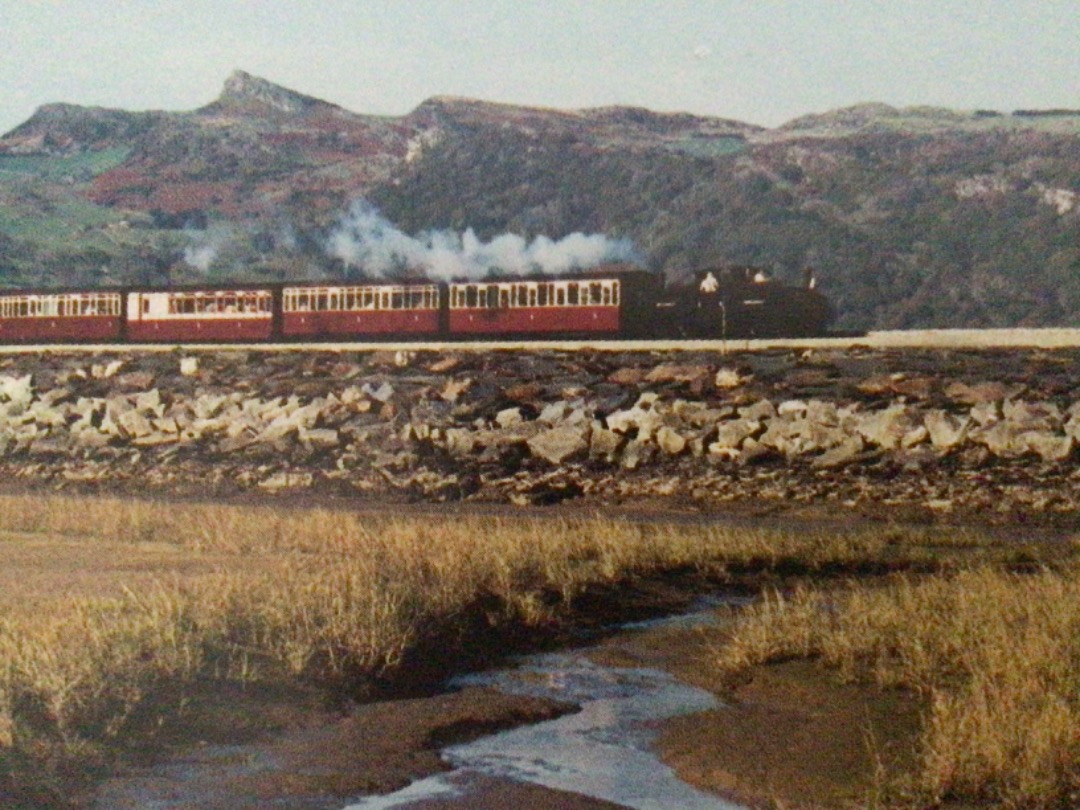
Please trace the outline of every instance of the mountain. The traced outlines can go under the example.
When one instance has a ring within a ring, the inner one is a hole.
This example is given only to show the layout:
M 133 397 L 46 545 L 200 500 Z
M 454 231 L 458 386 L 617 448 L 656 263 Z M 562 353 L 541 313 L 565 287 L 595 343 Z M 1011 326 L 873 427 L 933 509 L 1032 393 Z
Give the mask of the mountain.
M 386 218 L 378 227 L 412 233 L 473 230 L 481 241 L 510 231 L 528 239 L 594 232 L 634 242 L 642 263 L 677 280 L 706 264 L 761 264 L 790 279 L 812 264 L 847 328 L 961 326 L 1080 325 L 1080 110 L 967 111 L 866 104 L 800 118 L 773 129 L 724 119 L 623 107 L 567 111 L 438 97 L 399 117 L 361 115 L 237 70 L 228 78 L 217 100 L 191 112 L 132 112 L 50 103 L 0 139 L 0 282 L 2 286 L 178 282 L 203 277 L 246 279 L 334 277 L 353 272 L 330 247 L 356 200 L 366 200 Z

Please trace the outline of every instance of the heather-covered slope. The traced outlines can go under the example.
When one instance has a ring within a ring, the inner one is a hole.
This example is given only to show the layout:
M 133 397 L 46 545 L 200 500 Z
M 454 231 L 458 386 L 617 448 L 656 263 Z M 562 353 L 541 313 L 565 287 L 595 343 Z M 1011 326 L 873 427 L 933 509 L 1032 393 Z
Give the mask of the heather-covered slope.
M 219 99 L 193 112 L 133 112 L 50 104 L 0 140 L 0 285 L 179 281 L 198 277 L 309 278 L 359 272 L 336 257 L 330 240 L 356 199 L 366 199 L 407 235 L 434 229 L 472 230 L 483 241 L 508 231 L 529 238 L 585 232 L 632 240 L 643 263 L 676 279 L 707 263 L 755 263 L 793 280 L 804 265 L 814 264 L 846 327 L 1080 325 L 1080 115 L 1075 111 L 965 112 L 868 104 L 799 119 L 772 131 L 728 120 L 623 108 L 568 111 L 526 108 L 452 98 L 433 98 L 400 118 L 363 116 L 238 71 L 227 80 Z

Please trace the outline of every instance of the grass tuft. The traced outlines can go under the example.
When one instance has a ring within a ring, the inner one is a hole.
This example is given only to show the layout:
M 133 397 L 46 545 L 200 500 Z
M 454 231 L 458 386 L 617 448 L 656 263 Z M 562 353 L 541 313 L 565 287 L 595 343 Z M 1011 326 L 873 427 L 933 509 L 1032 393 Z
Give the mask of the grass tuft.
M 733 673 L 753 665 L 791 657 L 818 657 L 844 679 L 915 690 L 926 698 L 928 709 L 921 744 L 921 771 L 915 783 L 921 802 L 935 805 L 954 799 L 1010 808 L 1074 808 L 1080 798 L 1080 583 L 1075 568 L 1021 575 L 984 567 L 950 576 L 878 586 L 854 585 L 838 590 L 800 588 L 785 596 L 776 591 L 742 615 L 732 639 L 718 653 L 718 665 Z

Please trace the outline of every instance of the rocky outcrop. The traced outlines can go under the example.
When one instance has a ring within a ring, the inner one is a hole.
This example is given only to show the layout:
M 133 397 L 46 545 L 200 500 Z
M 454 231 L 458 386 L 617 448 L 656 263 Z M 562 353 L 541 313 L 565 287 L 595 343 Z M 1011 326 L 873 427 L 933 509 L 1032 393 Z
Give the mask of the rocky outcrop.
M 1076 512 L 1075 471 L 1080 430 L 1080 381 L 1071 377 L 1074 365 L 1054 358 L 1052 375 L 1040 375 L 1037 362 L 999 362 L 995 380 L 981 361 L 958 364 L 948 352 L 871 353 L 854 350 L 843 353 L 778 352 L 722 357 L 701 353 L 662 363 L 652 354 L 450 353 L 288 354 L 226 353 L 43 357 L 15 356 L 0 361 L 0 463 L 9 475 L 120 486 L 204 488 L 339 489 L 361 492 L 399 491 L 426 498 L 485 498 L 518 502 L 576 496 L 611 498 L 661 496 L 704 501 L 832 501 L 865 506 L 901 502 L 943 509 L 978 506 L 996 493 L 992 508 L 1022 508 L 1028 502 L 1060 515 Z M 882 363 L 910 367 L 881 374 Z

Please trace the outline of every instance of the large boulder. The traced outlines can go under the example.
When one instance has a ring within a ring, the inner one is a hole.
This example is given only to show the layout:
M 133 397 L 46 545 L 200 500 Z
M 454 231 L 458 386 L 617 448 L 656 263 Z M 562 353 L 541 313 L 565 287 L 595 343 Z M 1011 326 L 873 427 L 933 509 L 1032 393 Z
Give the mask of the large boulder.
M 923 426 L 915 419 L 913 409 L 905 404 L 898 403 L 881 410 L 864 413 L 856 418 L 856 432 L 868 442 L 888 450 L 893 450 L 903 446 L 909 446 L 915 443 L 916 431 Z
M 560 464 L 569 459 L 586 452 L 589 448 L 589 424 L 559 426 L 539 432 L 526 442 L 531 454 L 553 464 Z
M 959 417 L 940 409 L 925 411 L 923 418 L 923 423 L 928 432 L 930 441 L 934 448 L 947 451 L 955 448 L 963 444 L 967 438 L 969 430 L 972 424 L 972 420 L 969 416 Z
M 0 403 L 8 403 L 22 407 L 27 407 L 33 399 L 34 393 L 32 382 L 32 375 L 27 375 L 20 377 L 0 376 Z

